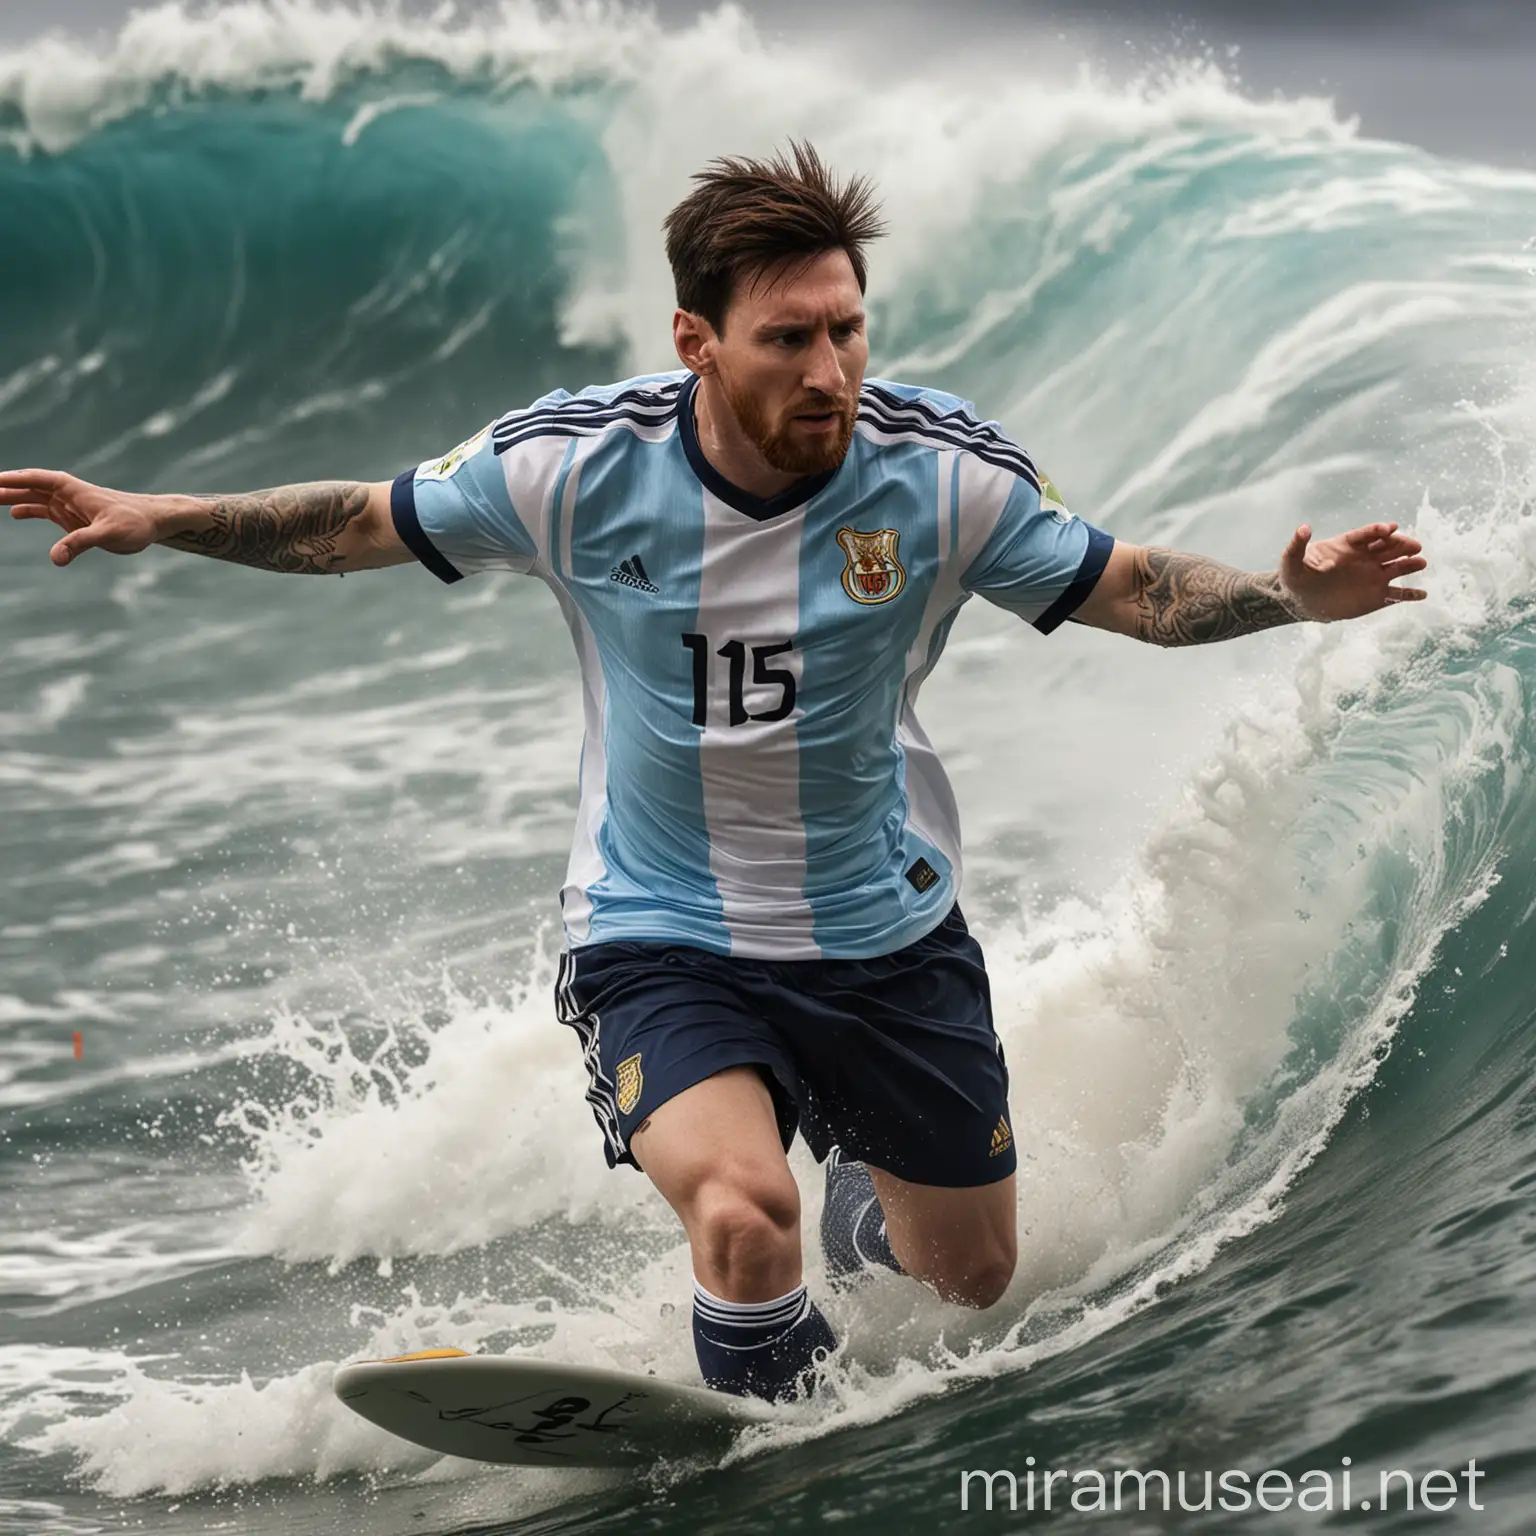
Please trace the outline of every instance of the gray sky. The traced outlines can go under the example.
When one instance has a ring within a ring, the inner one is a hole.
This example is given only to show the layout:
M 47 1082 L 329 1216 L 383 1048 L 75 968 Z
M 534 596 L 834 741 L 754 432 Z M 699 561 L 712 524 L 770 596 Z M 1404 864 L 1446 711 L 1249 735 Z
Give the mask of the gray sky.
M 848 0 L 837 8 L 822 0 L 743 0 L 765 35 L 781 42 L 829 31 L 911 70 L 923 59 L 984 49 L 994 64 L 1008 47 L 1050 50 L 1056 60 L 1087 54 L 1108 71 L 1131 73 L 1148 64 L 1209 49 L 1228 66 L 1227 48 L 1238 47 L 1233 66 L 1251 94 L 1326 94 L 1348 115 L 1359 115 L 1365 133 L 1414 142 L 1439 151 L 1536 169 L 1536 5 L 1529 0 L 1185 0 L 1176 6 L 1153 0 L 947 0 L 941 9 L 930 0 Z M 131 7 L 131 0 L 0 0 L 0 46 L 54 30 L 89 35 L 112 30 Z M 706 7 L 696 0 L 656 0 L 663 18 L 680 21 Z

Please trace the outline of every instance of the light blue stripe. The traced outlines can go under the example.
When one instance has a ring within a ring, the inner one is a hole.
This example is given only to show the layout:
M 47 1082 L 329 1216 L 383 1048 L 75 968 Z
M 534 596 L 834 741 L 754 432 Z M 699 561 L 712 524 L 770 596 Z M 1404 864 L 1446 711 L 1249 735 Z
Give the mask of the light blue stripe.
M 606 872 L 587 892 L 593 906 L 589 942 L 619 939 L 673 940 L 723 953 L 731 948 L 717 884 L 711 871 L 697 728 L 693 724 L 692 658 L 681 637 L 697 628 L 704 529 L 703 493 L 688 471 L 678 438 L 646 451 L 641 465 L 628 433 L 614 433 L 583 461 L 571 536 L 571 566 L 565 581 L 592 628 L 606 683 L 606 764 L 608 812 L 596 839 Z M 659 593 L 652 594 L 610 580 L 619 561 L 639 554 Z
M 805 895 L 811 909 L 814 941 L 826 953 L 853 957 L 887 952 L 918 936 L 947 910 L 946 880 L 921 895 L 903 876 L 915 857 L 926 856 L 940 869 L 939 859 L 907 830 L 903 762 L 893 729 L 904 686 L 905 658 L 920 632 L 926 600 L 938 572 L 937 453 L 921 444 L 877 446 L 857 437 L 835 489 L 809 504 L 801 553 L 799 640 L 805 713 L 799 728 L 801 808 L 806 840 Z M 906 571 L 906 586 L 888 602 L 861 605 L 848 595 L 841 580 L 848 561 L 836 537 L 845 524 L 867 534 L 894 527 L 899 533 L 898 559 Z

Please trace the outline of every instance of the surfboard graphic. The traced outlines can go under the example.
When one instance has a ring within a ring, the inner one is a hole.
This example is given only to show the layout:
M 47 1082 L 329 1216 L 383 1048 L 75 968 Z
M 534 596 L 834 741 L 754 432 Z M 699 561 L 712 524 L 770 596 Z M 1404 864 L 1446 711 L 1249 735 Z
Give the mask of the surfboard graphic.
M 597 1367 L 519 1357 L 473 1355 L 451 1348 L 341 1366 L 333 1382 L 335 1394 L 349 1408 L 391 1433 L 440 1453 L 501 1464 L 580 1467 L 633 1465 L 725 1446 L 739 1429 L 772 1416 L 769 1405 L 659 1378 Z

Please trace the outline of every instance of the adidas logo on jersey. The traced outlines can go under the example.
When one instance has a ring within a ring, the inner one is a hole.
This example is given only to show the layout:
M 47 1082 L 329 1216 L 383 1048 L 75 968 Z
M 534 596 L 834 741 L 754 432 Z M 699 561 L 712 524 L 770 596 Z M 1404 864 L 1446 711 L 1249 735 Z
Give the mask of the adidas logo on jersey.
M 636 555 L 623 560 L 610 571 L 610 580 L 652 594 L 659 593 L 659 588 L 650 579 L 644 567 L 640 556 Z

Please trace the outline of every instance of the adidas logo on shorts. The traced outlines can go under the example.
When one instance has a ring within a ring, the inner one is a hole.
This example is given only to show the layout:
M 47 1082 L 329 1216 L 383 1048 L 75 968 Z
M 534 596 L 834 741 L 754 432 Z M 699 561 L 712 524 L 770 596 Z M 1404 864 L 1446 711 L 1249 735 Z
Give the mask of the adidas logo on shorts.
M 994 1157 L 1006 1152 L 1012 1146 L 1012 1134 L 1005 1117 L 1001 1117 L 992 1134 L 989 1156 Z
M 640 556 L 636 555 L 623 560 L 610 571 L 610 580 L 652 594 L 659 593 L 659 588 L 650 579 L 644 567 Z

